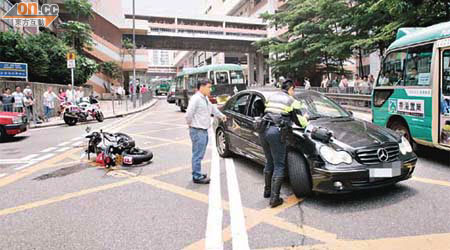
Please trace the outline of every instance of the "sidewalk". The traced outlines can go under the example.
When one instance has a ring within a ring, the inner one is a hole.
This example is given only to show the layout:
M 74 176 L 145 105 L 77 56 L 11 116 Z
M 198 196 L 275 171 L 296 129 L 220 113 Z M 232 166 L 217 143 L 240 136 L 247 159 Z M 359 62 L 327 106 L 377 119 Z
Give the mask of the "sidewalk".
M 133 105 L 130 100 L 126 101 L 124 99 L 120 105 L 116 100 L 113 108 L 112 101 L 109 100 L 107 101 L 100 101 L 100 108 L 104 115 L 104 119 L 108 119 L 125 116 L 133 114 L 144 111 L 148 109 L 154 105 L 157 101 L 156 98 L 141 106 L 137 103 L 137 107 L 133 110 Z M 30 129 L 57 126 L 65 125 L 65 123 L 59 115 L 58 117 L 54 117 L 50 118 L 48 122 L 46 122 L 39 124 L 33 124 L 33 122 L 30 122 Z

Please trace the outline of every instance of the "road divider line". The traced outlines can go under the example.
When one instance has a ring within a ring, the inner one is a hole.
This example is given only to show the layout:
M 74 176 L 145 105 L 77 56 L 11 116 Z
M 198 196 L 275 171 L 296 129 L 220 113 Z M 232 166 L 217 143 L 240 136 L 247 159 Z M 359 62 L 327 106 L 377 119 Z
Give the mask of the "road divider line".
M 447 181 L 437 180 L 427 178 L 423 178 L 414 176 L 413 178 L 412 176 L 412 180 L 424 183 L 438 185 L 450 187 L 450 182 Z
M 209 188 L 209 193 L 207 224 L 205 236 L 205 249 L 210 250 L 222 250 L 223 248 L 222 228 L 223 214 L 220 178 L 220 159 L 218 154 L 216 150 L 212 149 L 211 174 L 211 180 Z M 214 141 L 214 136 L 211 137 L 210 144 Z
M 40 155 L 38 154 L 31 154 L 27 156 L 22 158 L 22 160 L 25 160 L 26 161 L 38 156 Z
M 47 153 L 57 149 L 57 147 L 50 147 L 41 151 L 43 153 Z
M 235 165 L 233 159 L 227 158 L 229 159 L 225 159 L 226 167 L 227 184 L 229 200 L 230 208 L 231 227 L 232 237 L 232 243 L 233 249 L 240 250 L 248 250 L 251 248 L 249 246 L 245 220 L 238 182 L 236 174 Z
M 26 168 L 32 165 L 34 163 L 28 163 L 28 164 L 21 166 L 15 168 L 15 170 L 21 170 Z
M 70 147 L 63 147 L 59 149 L 54 152 L 62 152 L 66 151 L 70 149 Z
M 36 158 L 33 160 L 37 162 L 42 161 L 48 159 L 54 156 L 56 154 L 52 153 L 47 153 L 49 154 L 46 154 L 38 158 Z

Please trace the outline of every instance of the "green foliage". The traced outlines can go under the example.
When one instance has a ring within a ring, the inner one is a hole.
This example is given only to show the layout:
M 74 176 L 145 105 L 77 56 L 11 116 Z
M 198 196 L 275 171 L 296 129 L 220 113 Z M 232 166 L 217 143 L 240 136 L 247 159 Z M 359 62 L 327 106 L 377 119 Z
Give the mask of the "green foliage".
M 88 18 L 93 17 L 92 8 L 92 4 L 87 0 L 65 0 L 64 3 L 65 8 L 68 10 L 72 17 L 76 18 L 76 20 L 80 20 L 80 18 Z
M 94 60 L 90 59 L 85 56 L 81 55 L 77 55 L 76 61 L 75 76 L 75 84 L 78 85 L 82 85 L 88 81 L 92 76 L 94 74 L 99 71 L 98 70 L 99 66 Z
M 28 63 L 29 80 L 34 81 L 41 79 L 46 77 L 49 71 L 49 67 L 50 61 L 46 52 L 37 42 L 36 44 L 36 40 L 33 36 L 23 37 L 21 34 L 13 32 L 0 32 L 0 44 L 3 44 L 0 47 L 0 57 L 2 61 L 24 63 Z
M 91 50 L 94 43 L 92 36 L 92 30 L 90 25 L 86 23 L 83 23 L 75 21 L 68 21 L 68 22 L 61 24 L 61 28 L 65 30 L 62 35 L 63 39 L 67 45 L 75 49 L 79 54 L 83 54 L 83 48 Z
M 118 80 L 121 79 L 122 75 L 122 72 L 120 67 L 116 62 L 112 61 L 108 62 L 102 62 L 104 63 L 100 64 L 99 71 L 105 75 L 108 79 L 108 85 L 105 85 L 105 90 L 108 92 L 110 92 L 110 87 L 112 84 L 110 83 L 114 80 Z
M 378 51 L 382 54 L 389 45 L 394 41 L 397 30 L 401 27 L 424 27 L 450 20 L 450 2 L 446 0 L 291 0 L 286 3 L 286 10 L 272 14 L 263 14 L 261 17 L 269 21 L 270 26 L 279 28 L 288 26 L 288 32 L 278 39 L 269 39 L 256 43 L 262 52 L 275 54 L 269 61 L 277 74 L 298 78 L 316 72 L 319 68 L 324 68 L 326 72 L 343 72 L 343 62 L 354 54 L 358 54 L 362 50 L 371 51 Z

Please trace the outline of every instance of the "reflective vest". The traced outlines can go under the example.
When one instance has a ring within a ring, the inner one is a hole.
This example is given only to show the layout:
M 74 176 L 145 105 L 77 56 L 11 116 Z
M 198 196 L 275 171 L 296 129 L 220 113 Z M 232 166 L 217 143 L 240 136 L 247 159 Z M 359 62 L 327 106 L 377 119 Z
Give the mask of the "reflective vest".
M 269 113 L 276 114 L 286 117 L 291 116 L 292 112 L 295 112 L 296 117 L 298 120 L 298 124 L 303 128 L 307 126 L 308 124 L 307 118 L 303 115 L 301 115 L 301 110 L 305 107 L 301 103 L 294 98 L 288 94 L 280 91 L 273 95 L 268 98 L 266 104 L 265 113 Z

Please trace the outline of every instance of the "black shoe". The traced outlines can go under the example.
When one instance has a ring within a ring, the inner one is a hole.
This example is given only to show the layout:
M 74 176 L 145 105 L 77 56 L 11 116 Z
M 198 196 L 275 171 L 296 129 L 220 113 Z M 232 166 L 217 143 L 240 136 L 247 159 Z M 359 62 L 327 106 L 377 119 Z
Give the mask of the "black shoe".
M 208 184 L 210 183 L 210 179 L 206 177 L 201 176 L 203 177 L 198 179 L 193 178 L 193 182 L 197 184 Z
M 263 193 L 264 198 L 270 198 L 271 192 L 271 184 L 272 180 L 273 172 L 264 172 L 265 182 L 264 191 L 264 195 Z
M 270 205 L 273 209 L 274 208 L 282 204 L 284 199 L 280 198 L 280 192 L 282 183 L 284 178 L 277 177 L 273 177 L 272 180 L 271 192 L 270 201 Z

